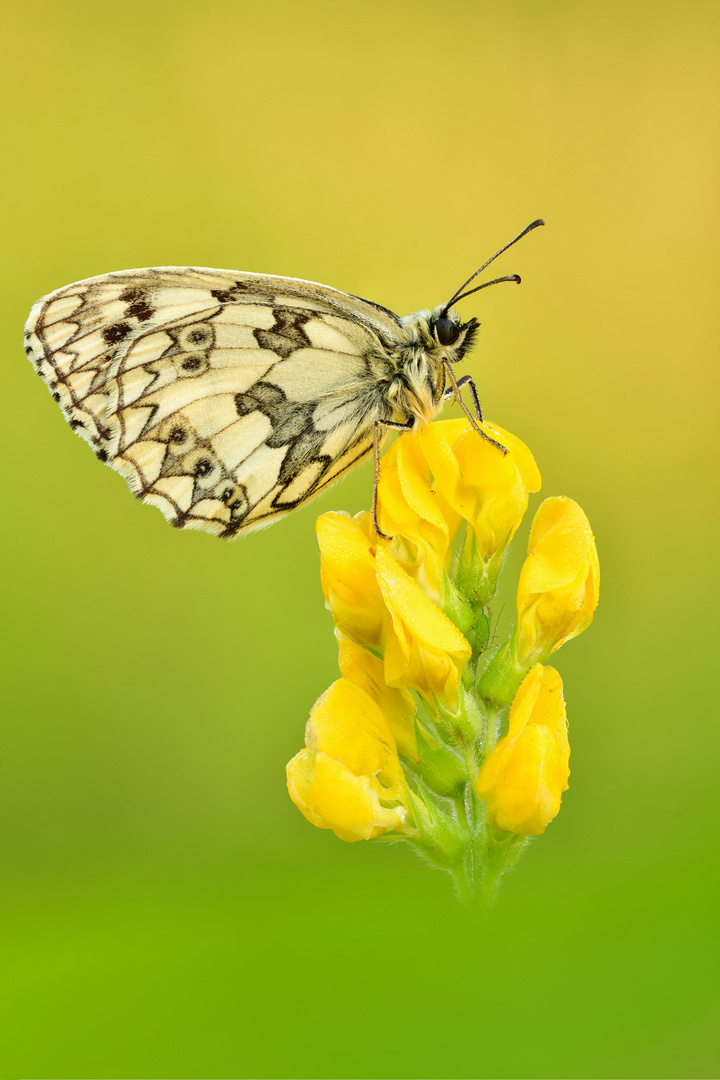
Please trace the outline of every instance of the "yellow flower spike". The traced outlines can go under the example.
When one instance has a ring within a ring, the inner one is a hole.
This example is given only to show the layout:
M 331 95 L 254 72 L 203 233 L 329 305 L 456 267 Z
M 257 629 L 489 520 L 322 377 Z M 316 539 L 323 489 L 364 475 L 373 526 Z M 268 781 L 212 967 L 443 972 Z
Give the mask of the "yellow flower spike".
M 382 596 L 376 580 L 373 548 L 377 540 L 372 527 L 371 514 L 364 512 L 351 519 L 346 513 L 330 512 L 320 516 L 316 522 L 317 536 L 321 554 L 321 583 L 327 606 L 333 614 L 336 624 L 345 633 L 360 643 L 382 650 L 387 615 Z
M 293 758 L 287 766 L 287 780 L 290 796 L 307 819 L 320 828 L 331 828 L 341 839 L 351 842 L 378 837 L 391 830 L 407 832 L 407 787 L 393 738 L 378 706 L 364 690 L 344 678 L 335 682 L 315 704 L 306 728 L 306 748 Z
M 487 821 L 504 831 L 526 836 L 541 834 L 559 811 L 562 791 L 567 791 L 569 750 L 565 705 L 560 675 L 555 669 L 537 664 L 530 670 L 516 693 L 510 712 L 508 733 L 500 740 L 483 765 L 476 783 L 476 790 L 487 805 Z
M 339 647 L 339 665 L 342 676 L 359 686 L 373 699 L 380 709 L 401 754 L 409 761 L 416 764 L 420 761 L 415 732 L 415 705 L 412 697 L 406 689 L 390 687 L 385 680 L 383 661 L 336 629 L 336 636 Z
M 386 682 L 391 686 L 403 685 L 416 690 L 432 705 L 434 696 L 452 709 L 457 705 L 460 676 L 471 654 L 471 648 L 466 639 L 446 615 L 428 598 L 420 587 L 403 569 L 383 545 L 378 545 L 376 556 L 376 577 L 391 619 L 386 634 L 384 661 Z
M 521 570 L 517 594 L 518 622 L 516 636 L 516 658 L 521 665 L 528 665 L 542 659 L 590 626 L 598 601 L 599 567 L 594 537 L 586 516 L 577 503 L 567 497 L 551 497 L 543 502 L 536 513 L 530 532 L 527 558 Z
M 465 420 L 430 423 L 416 434 L 400 436 L 383 458 L 377 493 L 378 535 L 372 515 L 322 514 L 317 523 L 323 592 L 334 618 L 341 677 L 315 705 L 306 729 L 306 746 L 287 766 L 289 794 L 309 821 L 346 841 L 403 839 L 452 876 L 458 895 L 470 907 L 491 903 L 503 875 L 518 858 L 529 837 L 541 834 L 557 813 L 568 779 L 569 748 L 562 683 L 556 670 L 542 666 L 547 656 L 588 626 L 597 603 L 599 572 L 593 535 L 583 511 L 569 498 L 548 498 L 535 516 L 517 593 L 518 620 L 507 639 L 499 645 L 492 639 L 492 601 L 507 547 L 526 510 L 529 494 L 540 489 L 539 471 L 528 448 L 508 432 L 486 423 L 482 429 L 508 451 L 504 454 Z M 508 734 L 497 739 L 509 707 Z M 463 544 L 455 543 L 458 530 L 463 526 Z M 402 767 L 414 776 L 409 787 Z

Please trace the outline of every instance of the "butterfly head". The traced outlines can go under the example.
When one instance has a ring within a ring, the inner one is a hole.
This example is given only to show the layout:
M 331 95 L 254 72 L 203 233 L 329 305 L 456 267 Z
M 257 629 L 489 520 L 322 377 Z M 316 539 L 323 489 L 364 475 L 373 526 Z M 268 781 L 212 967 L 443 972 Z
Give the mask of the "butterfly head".
M 472 344 L 480 324 L 476 318 L 464 323 L 456 311 L 440 306 L 431 311 L 425 310 L 406 317 L 401 320 L 409 340 L 412 350 L 419 350 L 436 363 L 441 363 L 444 357 L 453 364 L 461 360 Z
M 440 348 L 451 363 L 455 363 L 462 359 L 467 350 L 471 347 L 480 324 L 474 317 L 465 323 L 456 311 L 445 306 L 441 306 L 433 310 L 429 315 L 427 324 L 428 334 L 434 346 Z

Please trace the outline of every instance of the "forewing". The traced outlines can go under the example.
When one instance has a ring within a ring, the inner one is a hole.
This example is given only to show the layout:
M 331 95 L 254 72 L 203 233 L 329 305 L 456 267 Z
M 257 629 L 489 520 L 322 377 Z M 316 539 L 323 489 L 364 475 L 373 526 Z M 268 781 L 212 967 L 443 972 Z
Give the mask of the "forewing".
M 371 450 L 373 421 L 382 414 L 382 392 L 377 379 L 378 364 L 396 332 L 397 317 L 364 301 L 307 281 L 191 268 L 164 268 L 120 272 L 66 286 L 36 303 L 26 327 L 26 351 L 75 431 L 88 441 L 99 458 L 124 475 L 136 497 L 158 507 L 173 525 L 230 537 L 280 517 L 319 492 Z

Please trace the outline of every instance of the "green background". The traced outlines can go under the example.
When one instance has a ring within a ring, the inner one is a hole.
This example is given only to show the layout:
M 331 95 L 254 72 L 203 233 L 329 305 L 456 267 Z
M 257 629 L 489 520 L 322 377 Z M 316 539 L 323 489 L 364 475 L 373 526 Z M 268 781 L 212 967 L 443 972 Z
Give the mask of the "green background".
M 714 4 L 561 0 L 254 3 L 132 0 L 115 5 L 31 0 L 11 4 L 4 15 L 2 320 L 6 753 L 4 836 L 5 1017 L 0 1076 L 47 1078 L 252 1078 L 717 1077 L 717 872 L 716 477 L 717 280 L 718 8 Z M 320 591 L 313 519 L 321 510 L 368 506 L 372 479 L 367 465 L 309 508 L 236 544 L 171 529 L 75 438 L 21 352 L 22 325 L 35 298 L 70 281 L 119 268 L 189 263 L 307 277 L 374 299 L 402 314 L 442 302 L 495 249 L 539 214 L 548 223 L 501 260 L 497 273 L 521 272 L 523 287 L 494 289 L 462 304 L 484 324 L 467 370 L 476 377 L 487 415 L 528 442 L 543 472 L 543 494 L 569 494 L 584 507 L 596 531 L 604 580 L 595 625 L 556 656 L 568 697 L 573 773 L 560 815 L 504 885 L 494 915 L 475 924 L 461 912 L 446 880 L 400 847 L 344 843 L 304 821 L 284 791 L 284 764 L 300 747 L 310 705 L 337 675 L 334 641 Z

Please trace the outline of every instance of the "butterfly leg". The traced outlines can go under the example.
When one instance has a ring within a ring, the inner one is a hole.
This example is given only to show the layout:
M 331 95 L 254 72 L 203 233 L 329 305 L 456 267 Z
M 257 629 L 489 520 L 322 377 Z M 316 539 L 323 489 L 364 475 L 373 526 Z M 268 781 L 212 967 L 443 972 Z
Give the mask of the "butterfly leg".
M 372 517 L 374 529 L 379 536 L 387 541 L 393 538 L 385 534 L 379 529 L 377 513 L 378 507 L 378 487 L 380 475 L 380 444 L 381 436 L 379 428 L 383 427 L 394 430 L 409 431 L 415 426 L 412 420 L 405 423 L 381 420 L 375 420 L 373 434 L 374 446 L 374 475 L 372 509 Z
M 508 449 L 485 433 L 467 407 L 460 393 L 460 386 L 469 385 L 478 418 L 482 423 L 483 418 L 476 387 L 470 376 L 464 376 L 458 383 L 448 360 L 443 357 L 443 364 L 448 375 L 455 398 L 475 430 L 487 441 L 506 454 Z
M 466 375 L 457 380 L 457 386 L 458 390 L 467 385 L 470 389 L 473 400 L 476 416 L 479 421 L 483 422 L 484 419 L 475 383 L 470 375 Z M 444 392 L 444 398 L 449 398 L 454 397 L 455 390 L 452 386 Z

